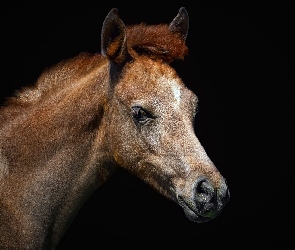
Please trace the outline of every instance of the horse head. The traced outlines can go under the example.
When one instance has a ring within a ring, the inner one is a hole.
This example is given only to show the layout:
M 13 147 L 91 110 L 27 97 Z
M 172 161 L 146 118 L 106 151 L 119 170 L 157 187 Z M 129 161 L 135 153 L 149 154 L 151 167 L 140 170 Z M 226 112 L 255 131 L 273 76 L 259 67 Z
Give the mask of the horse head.
M 182 207 L 187 218 L 196 222 L 206 222 L 218 216 L 229 199 L 229 190 L 225 180 L 208 156 L 194 132 L 194 120 L 198 104 L 198 98 L 192 91 L 187 88 L 174 69 L 170 66 L 170 62 L 176 59 L 183 59 L 187 52 L 187 48 L 185 44 L 189 26 L 189 18 L 185 8 L 180 8 L 179 12 L 169 25 L 149 25 L 141 24 L 127 27 L 119 17 L 117 9 L 112 9 L 104 20 L 101 37 L 101 52 L 109 61 L 110 83 L 108 98 L 104 108 L 104 115 L 101 125 L 105 132 L 104 139 L 111 155 L 116 163 L 147 183 L 169 199 L 173 200 Z

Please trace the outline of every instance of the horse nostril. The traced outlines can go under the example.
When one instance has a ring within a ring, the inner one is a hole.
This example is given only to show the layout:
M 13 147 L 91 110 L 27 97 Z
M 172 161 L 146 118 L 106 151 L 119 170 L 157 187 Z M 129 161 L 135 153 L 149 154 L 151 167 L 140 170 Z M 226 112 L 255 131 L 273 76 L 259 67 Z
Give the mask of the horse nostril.
M 197 202 L 206 203 L 208 203 L 212 201 L 212 200 L 215 196 L 215 190 L 214 188 L 208 179 L 204 177 L 200 178 L 195 182 L 195 198 Z

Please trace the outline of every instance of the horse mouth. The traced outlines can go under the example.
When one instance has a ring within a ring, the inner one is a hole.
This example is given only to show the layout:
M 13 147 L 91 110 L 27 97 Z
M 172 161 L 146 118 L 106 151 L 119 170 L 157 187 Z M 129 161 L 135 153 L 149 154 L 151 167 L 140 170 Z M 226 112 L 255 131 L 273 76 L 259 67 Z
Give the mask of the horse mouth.
M 204 216 L 200 214 L 195 210 L 191 208 L 191 207 L 182 197 L 178 196 L 177 201 L 178 199 L 178 204 L 181 206 L 184 211 L 185 214 L 188 219 L 194 222 L 201 223 L 207 222 L 216 217 L 214 216 L 212 217 L 208 216 Z

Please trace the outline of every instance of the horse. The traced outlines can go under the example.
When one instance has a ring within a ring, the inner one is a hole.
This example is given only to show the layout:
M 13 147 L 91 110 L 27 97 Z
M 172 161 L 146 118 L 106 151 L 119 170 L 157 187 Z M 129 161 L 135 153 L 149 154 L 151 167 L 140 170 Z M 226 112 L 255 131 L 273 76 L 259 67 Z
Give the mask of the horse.
M 209 221 L 220 215 L 230 196 L 226 180 L 218 170 L 207 154 L 194 132 L 194 123 L 198 102 L 196 94 L 189 90 L 171 65 L 173 60 L 183 60 L 188 53 L 186 42 L 189 26 L 189 17 L 185 8 L 181 7 L 171 23 L 154 25 L 145 24 L 127 25 L 120 19 L 117 8 L 113 8 L 104 19 L 101 34 L 101 53 L 81 53 L 74 57 L 66 59 L 43 71 L 34 85 L 16 91 L 14 95 L 8 98 L 0 111 L 0 249 L 55 249 L 80 209 L 97 188 L 107 181 L 117 168 L 122 168 L 134 175 L 161 194 L 181 206 L 186 217 L 193 222 L 202 223 Z

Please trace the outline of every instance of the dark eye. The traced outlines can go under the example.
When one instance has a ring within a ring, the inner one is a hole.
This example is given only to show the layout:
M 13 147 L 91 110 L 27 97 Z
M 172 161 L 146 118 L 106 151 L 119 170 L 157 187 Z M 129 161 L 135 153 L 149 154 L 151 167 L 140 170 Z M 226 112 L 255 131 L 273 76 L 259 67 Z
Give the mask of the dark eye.
M 131 109 L 133 118 L 136 124 L 138 124 L 142 125 L 149 121 L 150 120 L 154 118 L 150 113 L 142 108 L 143 107 L 137 106 L 133 106 Z

